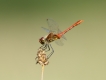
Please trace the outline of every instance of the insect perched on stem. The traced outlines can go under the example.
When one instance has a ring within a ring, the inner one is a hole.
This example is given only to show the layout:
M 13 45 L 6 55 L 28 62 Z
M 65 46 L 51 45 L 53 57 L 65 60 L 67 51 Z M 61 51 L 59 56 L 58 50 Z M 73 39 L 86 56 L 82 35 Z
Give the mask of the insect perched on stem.
M 63 45 L 62 41 L 61 43 L 61 38 L 67 39 L 64 37 L 65 32 L 66 33 L 72 29 L 76 26 L 77 26 L 83 22 L 83 20 L 79 20 L 69 27 L 63 31 L 60 30 L 57 23 L 53 20 L 51 19 L 47 19 L 47 21 L 49 29 L 47 29 L 43 27 L 42 28 L 47 31 L 48 31 L 48 35 L 44 36 L 46 37 L 41 37 L 39 40 L 39 42 L 43 45 L 41 47 L 46 50 L 49 51 L 51 48 L 52 51 L 48 57 L 49 59 L 54 52 L 54 50 L 50 44 L 50 43 L 55 42 L 59 45 Z

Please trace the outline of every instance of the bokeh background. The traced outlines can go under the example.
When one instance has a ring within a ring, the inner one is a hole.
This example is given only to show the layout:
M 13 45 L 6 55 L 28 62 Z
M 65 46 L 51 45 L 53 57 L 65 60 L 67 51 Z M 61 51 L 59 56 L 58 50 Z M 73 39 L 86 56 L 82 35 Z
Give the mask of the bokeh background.
M 45 67 L 44 74 L 44 80 L 97 80 L 106 80 L 106 1 L 104 0 L 0 0 L 0 80 L 40 80 L 41 74 L 41 67 L 42 66 L 34 64 L 36 63 L 35 59 L 38 48 L 42 45 L 38 41 L 40 37 L 47 35 L 45 31 L 41 29 L 42 26 L 48 28 L 48 26 L 46 20 L 47 18 L 51 18 L 55 20 L 59 25 L 60 30 L 64 30 L 67 28 L 75 22 L 80 19 L 84 20 L 84 22 L 67 33 L 65 36 L 67 38 L 66 42 L 64 39 L 64 46 L 59 46 L 57 45 L 58 44 L 52 43 L 53 49 L 54 47 L 55 52 L 52 56 L 49 61 L 50 63 L 49 65 Z

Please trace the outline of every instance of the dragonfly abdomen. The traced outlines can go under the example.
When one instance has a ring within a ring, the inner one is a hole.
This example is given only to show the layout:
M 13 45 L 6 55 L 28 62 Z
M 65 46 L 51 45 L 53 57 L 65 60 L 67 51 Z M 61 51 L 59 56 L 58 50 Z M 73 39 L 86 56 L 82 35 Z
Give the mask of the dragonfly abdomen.
M 56 35 L 60 38 L 67 32 L 76 26 L 83 22 L 83 20 L 80 20 L 78 21 L 68 28 L 62 32 L 61 32 L 58 34 Z

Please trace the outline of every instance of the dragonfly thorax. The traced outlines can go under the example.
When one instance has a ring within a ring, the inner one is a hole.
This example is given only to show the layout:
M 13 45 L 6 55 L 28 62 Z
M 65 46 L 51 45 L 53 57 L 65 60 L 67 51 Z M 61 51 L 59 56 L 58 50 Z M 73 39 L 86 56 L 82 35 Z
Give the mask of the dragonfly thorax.
M 56 35 L 57 34 L 51 33 L 47 36 L 46 40 L 48 43 L 52 42 L 60 38 Z
M 58 35 L 51 33 L 47 35 L 48 36 L 43 37 L 42 36 L 39 40 L 39 42 L 43 45 L 47 43 L 50 43 L 58 39 L 60 39 L 58 36 Z

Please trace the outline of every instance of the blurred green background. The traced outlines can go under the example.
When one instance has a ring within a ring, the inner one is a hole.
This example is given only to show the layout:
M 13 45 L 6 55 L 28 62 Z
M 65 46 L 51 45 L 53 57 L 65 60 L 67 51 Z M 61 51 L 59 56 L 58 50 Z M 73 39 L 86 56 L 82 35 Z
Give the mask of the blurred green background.
M 50 63 L 49 65 L 45 67 L 44 74 L 44 80 L 97 80 L 106 80 L 106 1 L 104 0 L 26 0 L 0 0 L 0 80 L 40 80 L 41 74 L 41 67 L 42 66 L 34 64 L 36 63 L 35 59 L 38 48 L 42 45 L 38 41 L 40 37 L 47 35 L 45 31 L 41 29 L 42 26 L 48 28 L 48 26 L 46 20 L 47 18 L 51 18 L 55 20 L 59 25 L 60 30 L 64 30 L 74 23 L 80 19 L 84 20 L 84 22 L 67 33 L 66 32 L 65 36 L 68 40 L 64 41 L 64 46 L 59 46 L 54 43 L 52 43 L 53 49 L 54 47 L 55 52 L 49 61 Z

